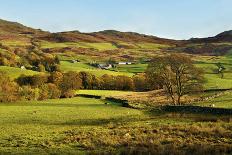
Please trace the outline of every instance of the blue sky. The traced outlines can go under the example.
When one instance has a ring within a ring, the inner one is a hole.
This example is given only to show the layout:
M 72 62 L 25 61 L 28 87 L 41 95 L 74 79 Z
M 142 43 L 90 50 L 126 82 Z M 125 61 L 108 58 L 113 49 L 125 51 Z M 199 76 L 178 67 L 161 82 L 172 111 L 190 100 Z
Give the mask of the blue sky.
M 213 36 L 223 31 L 232 29 L 232 0 L 0 0 L 0 18 L 13 21 L 16 21 L 35 28 L 39 28 L 53 32 L 61 31 L 76 30 L 83 32 L 90 32 L 108 29 L 113 29 L 123 31 L 132 31 L 159 36 L 160 37 L 179 39 L 188 39 L 192 37 L 204 37 Z

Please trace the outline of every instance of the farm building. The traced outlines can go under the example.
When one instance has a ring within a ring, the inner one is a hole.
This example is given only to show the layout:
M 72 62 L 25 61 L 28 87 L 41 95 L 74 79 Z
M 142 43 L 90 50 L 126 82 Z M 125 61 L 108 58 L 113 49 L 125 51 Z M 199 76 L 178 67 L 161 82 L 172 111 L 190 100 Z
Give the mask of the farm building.
M 98 64 L 98 68 L 101 69 L 109 69 L 114 67 L 110 64 Z
M 118 62 L 118 65 L 131 65 L 133 63 L 131 62 Z

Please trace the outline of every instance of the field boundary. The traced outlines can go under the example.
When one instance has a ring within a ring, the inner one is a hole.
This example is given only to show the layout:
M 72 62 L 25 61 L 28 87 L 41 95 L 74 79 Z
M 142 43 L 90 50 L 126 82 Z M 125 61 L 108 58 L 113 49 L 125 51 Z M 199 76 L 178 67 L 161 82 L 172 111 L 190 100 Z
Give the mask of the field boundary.
M 218 108 L 209 107 L 193 106 L 174 106 L 169 105 L 165 106 L 162 106 L 161 109 L 166 112 L 175 112 L 186 113 L 190 113 L 207 114 L 224 115 L 231 115 L 232 117 L 232 109 Z

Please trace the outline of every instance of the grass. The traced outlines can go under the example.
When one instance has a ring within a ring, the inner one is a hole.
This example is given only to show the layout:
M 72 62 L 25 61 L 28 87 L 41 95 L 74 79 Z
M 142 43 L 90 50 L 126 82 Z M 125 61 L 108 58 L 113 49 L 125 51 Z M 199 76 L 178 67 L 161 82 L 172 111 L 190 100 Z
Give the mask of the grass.
M 143 49 L 158 49 L 171 47 L 168 45 L 161 44 L 149 43 L 140 43 L 136 44 L 136 45 Z
M 46 42 L 45 41 L 41 42 L 42 49 L 43 48 L 58 48 L 73 47 L 90 48 L 96 49 L 101 51 L 102 50 L 109 50 L 116 49 L 118 48 L 110 43 L 95 43 L 79 42 L 70 42 L 58 43 Z
M 0 43 L 1 43 L 6 46 L 17 47 L 23 47 L 31 45 L 30 44 L 30 42 L 22 40 L 21 41 L 19 40 L 8 40 L 6 41 L 1 41 Z
M 58 140 L 64 136 L 65 132 L 72 129 L 83 128 L 89 129 L 109 123 L 115 119 L 131 118 L 142 117 L 143 115 L 141 111 L 130 109 L 124 108 L 113 104 L 105 105 L 103 101 L 99 100 L 90 99 L 82 98 L 75 98 L 71 99 L 67 99 L 51 100 L 39 102 L 34 101 L 32 102 L 20 102 L 12 104 L 0 104 L 0 148 L 0 152 L 17 151 L 13 153 L 22 153 L 24 149 L 28 150 L 32 149 L 33 151 L 39 147 L 41 150 L 49 148 L 50 149 L 54 148 L 59 149 L 60 147 L 65 149 L 65 142 L 58 142 L 54 145 L 54 140 Z
M 12 103 L 0 103 L 0 152 L 3 154 L 68 154 L 104 153 L 116 154 L 120 153 L 129 154 L 129 153 L 141 151 L 145 153 L 160 152 L 168 154 L 178 151 L 185 151 L 191 149 L 192 153 L 198 154 L 200 150 L 204 151 L 216 151 L 222 147 L 224 151 L 230 150 L 231 136 L 232 136 L 230 131 L 232 124 L 226 121 L 214 122 L 201 120 L 202 116 L 194 115 L 164 114 L 157 111 L 147 112 L 134 109 L 124 108 L 118 105 L 112 104 L 105 105 L 103 100 L 91 99 L 77 97 L 79 98 L 40 101 L 32 101 Z M 203 148 L 206 146 L 214 146 L 207 148 Z M 211 116 L 204 116 L 210 119 Z M 196 149 L 199 144 L 200 149 Z
M 232 80 L 231 76 L 232 74 L 231 59 L 228 59 L 228 57 L 221 56 L 219 57 L 211 57 L 207 56 L 203 57 L 201 55 L 198 59 L 197 63 L 196 61 L 196 66 L 203 69 L 205 73 L 206 82 L 205 87 L 207 89 L 228 89 L 232 88 Z M 224 74 L 224 78 L 221 78 L 220 75 L 215 73 L 217 70 L 216 62 L 217 64 L 218 62 L 222 63 L 226 69 Z
M 146 69 L 147 68 L 147 64 L 134 64 L 130 65 L 117 65 L 117 67 L 111 70 L 115 70 L 121 72 L 136 73 L 143 73 Z
M 0 66 L 0 72 L 3 72 L 7 74 L 11 79 L 15 79 L 21 75 L 23 74 L 26 75 L 32 75 L 39 74 L 39 72 L 37 72 L 29 70 L 23 70 L 19 68 L 4 66 Z
M 210 100 L 197 103 L 196 104 L 196 105 L 205 106 L 210 106 L 214 104 L 215 107 L 222 108 L 232 109 L 232 92 L 230 91 L 228 92 L 227 92 L 219 97 L 212 99 L 210 99 Z
M 119 91 L 103 90 L 78 90 L 77 93 L 78 94 L 91 95 L 102 96 L 106 97 L 118 95 L 127 95 L 132 94 L 135 92 L 125 91 Z
M 121 75 L 129 76 L 133 76 L 133 73 L 119 72 L 107 70 L 104 70 L 98 69 L 87 64 L 83 63 L 76 63 L 74 64 L 67 61 L 61 61 L 61 70 L 65 72 L 70 71 L 78 71 L 76 72 L 85 71 L 91 73 L 97 76 L 101 76 L 105 74 L 114 75 L 114 76 Z
M 222 78 L 217 74 L 207 74 L 205 75 L 206 79 L 205 88 L 208 89 L 231 89 L 232 87 L 232 76 L 231 78 L 232 73 L 225 73 L 224 76 L 224 78 Z

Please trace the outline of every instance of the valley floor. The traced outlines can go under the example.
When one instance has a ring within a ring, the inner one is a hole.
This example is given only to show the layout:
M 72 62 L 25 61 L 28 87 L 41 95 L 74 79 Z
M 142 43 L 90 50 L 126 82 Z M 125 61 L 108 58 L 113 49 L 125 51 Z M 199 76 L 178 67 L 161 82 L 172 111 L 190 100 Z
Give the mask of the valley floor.
M 67 99 L 40 101 L 36 101 L 19 103 L 11 103 L 0 104 L 0 150 L 1 154 L 84 154 L 88 153 L 103 154 L 101 153 L 110 154 L 149 154 L 208 154 L 232 154 L 232 129 L 231 116 L 215 116 L 203 114 L 195 114 L 167 113 L 163 112 L 158 109 L 149 110 L 139 110 L 122 107 L 114 103 L 106 102 L 103 100 L 77 97 L 72 99 Z

